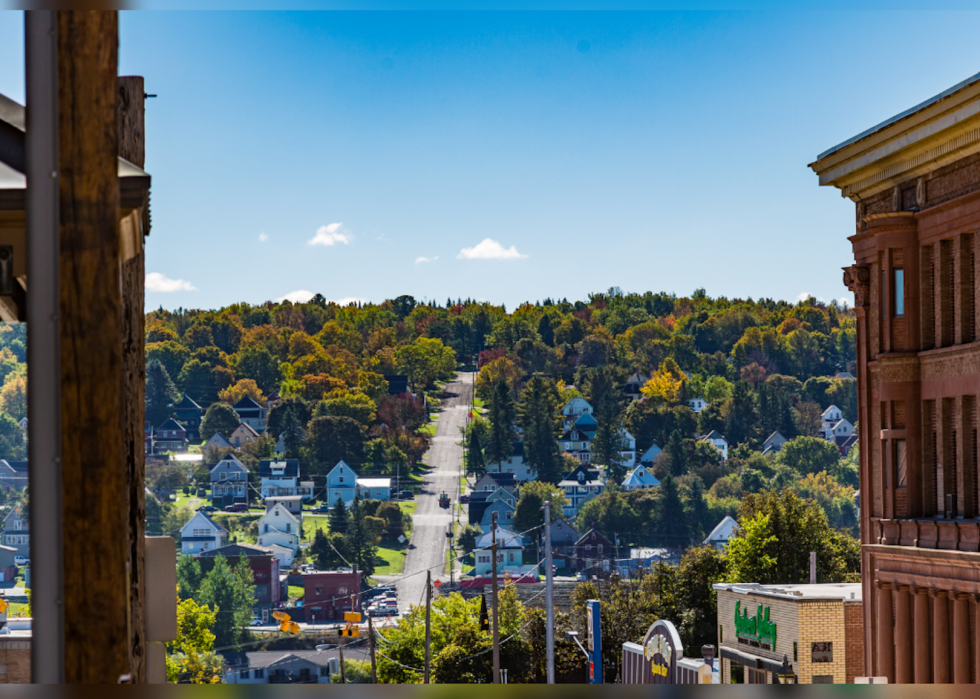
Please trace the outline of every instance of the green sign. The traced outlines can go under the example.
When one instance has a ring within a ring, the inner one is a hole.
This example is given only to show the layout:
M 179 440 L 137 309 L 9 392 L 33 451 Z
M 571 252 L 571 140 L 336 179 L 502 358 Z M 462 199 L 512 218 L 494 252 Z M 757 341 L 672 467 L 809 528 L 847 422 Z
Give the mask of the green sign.
M 736 601 L 735 610 L 735 626 L 737 638 L 744 638 L 760 642 L 769 642 L 774 649 L 776 642 L 776 623 L 769 620 L 770 608 L 758 605 L 755 616 L 748 617 L 748 609 L 742 610 L 740 601 Z

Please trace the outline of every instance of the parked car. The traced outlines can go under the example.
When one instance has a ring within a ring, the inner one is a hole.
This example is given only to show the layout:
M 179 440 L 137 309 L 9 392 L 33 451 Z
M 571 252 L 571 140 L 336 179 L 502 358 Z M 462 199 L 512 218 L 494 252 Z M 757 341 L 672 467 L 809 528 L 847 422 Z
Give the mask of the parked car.
M 216 511 L 215 507 L 211 505 L 206 505 L 198 508 L 198 510 L 207 513 L 211 513 Z
M 576 576 L 576 581 L 586 581 L 586 576 L 584 572 L 577 572 L 575 578 Z
M 207 496 L 207 492 L 205 488 L 198 488 L 197 491 L 197 497 L 202 499 L 206 497 Z
M 16 555 L 14 559 L 16 565 L 21 566 L 25 566 L 30 564 L 30 559 L 24 556 Z
M 470 495 L 468 494 L 464 494 L 459 496 L 458 501 L 459 503 L 464 504 L 469 503 L 470 501 Z
M 225 506 L 224 511 L 226 512 L 235 513 L 248 512 L 248 506 L 243 503 L 236 503 L 231 505 Z
M 414 493 L 410 490 L 405 489 L 398 492 L 398 497 L 401 499 L 414 499 Z
M 331 508 L 327 503 L 323 503 L 312 510 L 312 513 L 317 514 L 328 514 Z
M 361 593 L 361 600 L 373 600 L 380 597 L 382 598 L 396 593 L 393 587 L 387 586 L 378 586 L 380 587 L 369 588 Z

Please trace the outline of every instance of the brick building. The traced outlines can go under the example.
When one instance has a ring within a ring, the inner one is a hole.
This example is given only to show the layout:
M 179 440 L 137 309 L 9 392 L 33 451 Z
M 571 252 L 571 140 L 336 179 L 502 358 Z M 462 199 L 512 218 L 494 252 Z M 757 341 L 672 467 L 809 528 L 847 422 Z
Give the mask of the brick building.
M 733 679 L 750 684 L 773 684 L 773 673 L 779 673 L 784 656 L 790 661 L 800 684 L 850 684 L 863 673 L 864 658 L 861 583 L 763 586 L 756 584 L 736 584 L 723 583 L 712 586 L 717 590 L 718 608 L 718 645 L 721 662 L 721 684 L 731 683 Z
M 270 548 L 247 544 L 236 543 L 203 552 L 199 556 L 202 574 L 206 575 L 212 568 L 217 557 L 224 556 L 231 567 L 237 565 L 241 555 L 246 556 L 254 577 L 256 610 L 267 610 L 277 607 L 282 599 L 279 578 L 279 562 Z
M 304 590 L 303 604 L 307 622 L 328 621 L 343 621 L 345 612 L 360 610 L 361 575 L 357 573 L 340 571 L 336 572 L 320 572 L 303 574 Z
M 903 683 L 976 683 L 980 664 L 980 610 L 980 502 L 978 498 L 978 397 L 980 390 L 980 327 L 976 265 L 980 235 L 980 75 L 975 76 L 821 154 L 811 166 L 823 185 L 833 185 L 856 204 L 855 230 L 851 238 L 856 263 L 844 269 L 844 283 L 854 292 L 857 324 L 862 564 L 865 606 L 866 673 Z

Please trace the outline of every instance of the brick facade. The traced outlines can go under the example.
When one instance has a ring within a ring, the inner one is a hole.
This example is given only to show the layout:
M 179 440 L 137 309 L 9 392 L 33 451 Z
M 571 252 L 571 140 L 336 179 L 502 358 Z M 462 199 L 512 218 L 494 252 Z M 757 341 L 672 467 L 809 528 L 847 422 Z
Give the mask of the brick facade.
M 811 165 L 823 184 L 837 187 L 855 204 L 854 265 L 845 268 L 844 283 L 854 292 L 857 321 L 862 567 L 864 610 L 864 675 L 886 676 L 894 683 L 971 683 L 980 680 L 980 488 L 978 428 L 980 393 L 980 284 L 976 270 L 980 248 L 980 78 L 976 76 L 943 94 L 825 153 Z
M 0 684 L 31 684 L 31 639 L 27 639 L 5 640 L 0 641 Z

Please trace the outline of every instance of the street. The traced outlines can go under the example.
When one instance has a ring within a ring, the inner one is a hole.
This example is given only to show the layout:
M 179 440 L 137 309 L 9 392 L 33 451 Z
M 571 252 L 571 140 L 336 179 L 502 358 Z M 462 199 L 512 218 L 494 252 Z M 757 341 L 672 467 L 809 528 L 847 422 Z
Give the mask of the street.
M 411 605 L 424 604 L 425 570 L 432 569 L 433 579 L 449 580 L 444 573 L 445 553 L 448 542 L 446 534 L 452 520 L 452 509 L 442 509 L 438 503 L 438 495 L 443 492 L 450 494 L 452 506 L 456 505 L 463 453 L 461 428 L 465 426 L 470 407 L 473 388 L 473 375 L 469 372 L 459 372 L 456 379 L 445 387 L 442 411 L 436 424 L 437 429 L 428 452 L 429 471 L 425 475 L 414 518 L 414 527 L 403 574 L 397 584 L 400 614 L 406 613 Z

